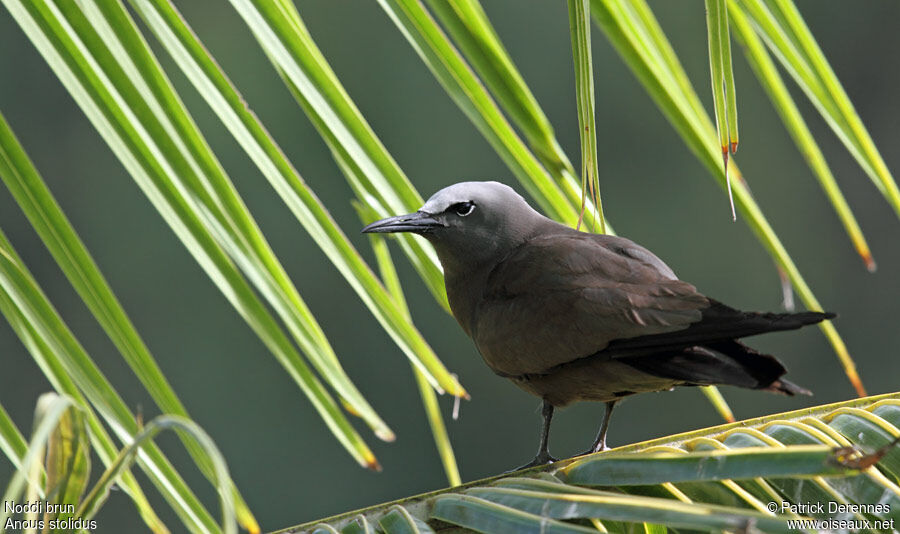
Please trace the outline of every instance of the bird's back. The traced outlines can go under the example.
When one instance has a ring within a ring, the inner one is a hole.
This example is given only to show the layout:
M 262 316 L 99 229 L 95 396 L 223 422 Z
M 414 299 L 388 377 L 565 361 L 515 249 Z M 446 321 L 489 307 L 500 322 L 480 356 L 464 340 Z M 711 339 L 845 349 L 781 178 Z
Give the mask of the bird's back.
M 469 325 L 470 334 L 490 367 L 503 376 L 543 373 L 550 369 L 601 351 L 613 340 L 681 330 L 700 319 L 702 310 L 709 302 L 689 284 L 678 280 L 667 266 L 650 252 L 626 239 L 582 233 L 559 225 L 553 232 L 544 231 L 525 241 L 480 275 L 470 276 L 462 295 L 455 295 L 448 283 L 451 301 L 467 300 L 468 317 L 457 318 Z
M 789 314 L 742 312 L 703 296 L 692 285 L 677 279 L 671 269 L 652 253 L 627 239 L 582 233 L 560 226 L 528 238 L 495 263 L 465 277 L 464 291 L 448 291 L 456 315 L 476 344 L 486 363 L 498 374 L 515 380 L 522 388 L 560 406 L 579 400 L 609 401 L 639 392 L 665 390 L 677 385 L 729 384 L 793 394 L 807 391 L 779 379 L 786 371 L 774 357 L 757 353 L 735 339 L 771 331 L 794 329 L 833 316 L 816 312 Z M 466 313 L 456 313 L 462 302 Z

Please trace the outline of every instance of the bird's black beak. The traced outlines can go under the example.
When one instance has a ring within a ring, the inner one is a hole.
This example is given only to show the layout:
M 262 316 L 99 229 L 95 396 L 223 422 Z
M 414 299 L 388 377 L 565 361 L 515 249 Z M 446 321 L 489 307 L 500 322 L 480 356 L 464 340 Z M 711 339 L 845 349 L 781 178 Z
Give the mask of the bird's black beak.
M 363 228 L 362 233 L 395 233 L 399 232 L 426 233 L 432 231 L 433 229 L 446 226 L 446 224 L 435 219 L 432 215 L 422 211 L 419 211 L 414 213 L 396 216 L 380 220 L 370 224 Z

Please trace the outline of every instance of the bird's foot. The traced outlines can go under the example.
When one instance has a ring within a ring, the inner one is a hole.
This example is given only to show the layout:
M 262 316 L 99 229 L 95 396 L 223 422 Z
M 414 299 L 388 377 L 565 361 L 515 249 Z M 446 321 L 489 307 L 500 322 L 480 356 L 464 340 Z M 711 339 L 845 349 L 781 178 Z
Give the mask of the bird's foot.
M 542 451 L 538 453 L 532 461 L 524 465 L 518 467 L 512 470 L 506 473 L 511 473 L 517 471 L 529 468 L 549 464 L 558 461 L 558 459 L 552 456 L 546 451 Z
M 587 455 L 599 452 L 610 450 L 611 448 L 607 446 L 605 443 L 606 442 L 593 446 L 587 450 L 581 453 L 579 456 Z

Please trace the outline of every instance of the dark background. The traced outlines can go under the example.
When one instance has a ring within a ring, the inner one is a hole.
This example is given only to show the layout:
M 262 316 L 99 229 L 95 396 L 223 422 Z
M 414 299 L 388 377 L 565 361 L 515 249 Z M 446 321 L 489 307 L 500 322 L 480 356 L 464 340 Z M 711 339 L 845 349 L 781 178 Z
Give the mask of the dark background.
M 266 531 L 445 486 L 408 363 L 193 90 L 164 56 L 171 77 L 356 383 L 399 436 L 391 445 L 365 434 L 385 469 L 380 475 L 360 470 L 330 435 L 307 400 L 206 277 L 131 180 L 5 10 L 0 10 L 0 106 L 189 410 L 223 450 L 234 478 Z M 736 46 L 735 63 L 741 142 L 738 161 L 760 204 L 825 308 L 840 313 L 837 323 L 871 394 L 898 390 L 897 272 L 900 267 L 897 217 L 801 93 L 788 82 L 868 238 L 880 269 L 867 274 L 823 195 Z M 741 308 L 775 310 L 781 306 L 781 291 L 774 265 L 742 220 L 732 224 L 726 197 L 674 132 L 604 38 L 595 29 L 594 50 L 600 167 L 604 205 L 618 232 L 650 248 L 705 293 Z M 462 179 L 498 179 L 521 189 L 490 147 L 455 106 L 374 1 L 301 0 L 297 5 L 319 46 L 376 132 L 424 196 Z M 489 372 L 454 320 L 439 309 L 405 261 L 398 263 L 418 326 L 473 396 L 449 428 L 465 482 L 497 473 L 529 460 L 537 443 L 540 402 Z M 350 202 L 351 192 L 327 150 L 232 8 L 224 2 L 178 2 L 188 20 L 295 165 L 360 249 L 370 256 Z M 900 170 L 899 34 L 900 4 L 887 2 L 799 2 L 799 6 L 891 169 Z M 561 143 L 577 164 L 578 140 L 567 11 L 564 2 L 487 0 L 484 5 L 513 58 L 555 127 Z M 5 189 L 0 188 L 0 223 L 66 321 L 127 402 L 152 418 L 157 410 L 54 263 Z M 813 398 L 789 398 L 729 388 L 722 389 L 740 419 L 848 399 L 855 395 L 827 342 L 817 329 L 752 339 L 754 347 L 777 354 L 789 366 L 791 379 L 815 391 Z M 685 389 L 669 393 L 644 395 L 621 404 L 611 427 L 610 444 L 615 446 L 717 424 L 721 420 L 698 390 Z M 37 395 L 51 388 L 7 324 L 0 325 L 0 400 L 23 431 L 28 432 Z M 703 3 L 695 1 L 651 4 L 699 93 L 709 107 L 708 59 Z M 602 413 L 600 405 L 578 405 L 558 414 L 550 448 L 558 455 L 570 455 L 587 447 Z M 144 530 L 126 496 L 114 493 L 98 518 L 100 533 Z M 172 436 L 162 436 L 163 447 L 215 511 L 214 493 Z M 162 503 L 160 507 L 174 532 L 183 530 Z M 0 459 L 0 481 L 9 480 L 11 465 Z M 148 483 L 148 495 L 161 501 Z

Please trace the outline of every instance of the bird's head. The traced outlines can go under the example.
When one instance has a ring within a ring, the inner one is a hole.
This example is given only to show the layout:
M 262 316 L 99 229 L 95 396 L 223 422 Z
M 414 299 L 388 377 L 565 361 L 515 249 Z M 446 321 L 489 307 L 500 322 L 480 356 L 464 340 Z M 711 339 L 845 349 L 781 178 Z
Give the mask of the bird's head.
M 433 244 L 445 269 L 452 269 L 459 273 L 490 260 L 501 258 L 532 234 L 536 226 L 548 220 L 530 207 L 526 201 L 509 186 L 496 182 L 461 182 L 445 188 L 434 194 L 417 212 L 388 218 L 372 223 L 363 229 L 363 233 L 384 233 L 409 232 L 422 235 Z

